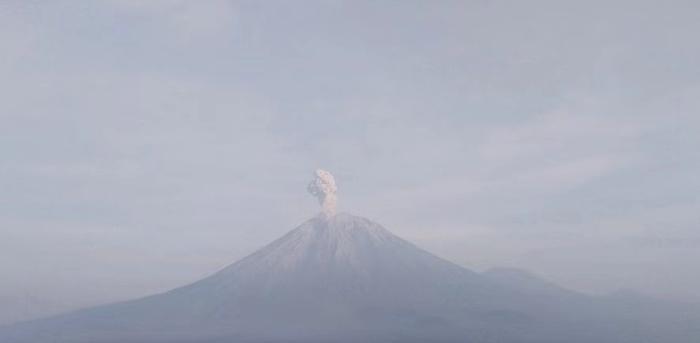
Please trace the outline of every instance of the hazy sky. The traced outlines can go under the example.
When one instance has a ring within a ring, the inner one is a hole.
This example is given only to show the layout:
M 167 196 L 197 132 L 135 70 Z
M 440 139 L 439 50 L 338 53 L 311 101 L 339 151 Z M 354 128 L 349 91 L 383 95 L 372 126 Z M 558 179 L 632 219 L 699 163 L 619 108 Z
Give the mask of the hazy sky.
M 0 1 L 0 302 L 29 298 L 34 305 L 61 309 L 145 295 L 188 283 L 211 273 L 266 244 L 318 212 L 318 202 L 304 190 L 317 166 L 335 173 L 339 209 L 374 219 L 395 233 L 443 257 L 475 270 L 503 265 L 524 268 L 570 288 L 603 294 L 625 287 L 660 295 L 700 297 L 700 43 L 700 4 L 696 1 L 302 1 Z

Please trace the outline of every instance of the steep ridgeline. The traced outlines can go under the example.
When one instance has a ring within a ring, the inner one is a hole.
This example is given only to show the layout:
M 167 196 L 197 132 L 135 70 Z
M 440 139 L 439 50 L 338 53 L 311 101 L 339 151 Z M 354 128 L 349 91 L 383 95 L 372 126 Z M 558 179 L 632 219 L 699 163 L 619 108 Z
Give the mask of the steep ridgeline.
M 347 214 L 316 217 L 251 255 L 198 282 L 161 294 L 132 301 L 88 309 L 64 315 L 11 326 L 0 330 L 0 341 L 8 343 L 81 342 L 99 343 L 160 342 L 361 342 L 582 342 L 687 342 L 687 337 L 700 337 L 700 318 L 694 309 L 660 305 L 652 301 L 634 302 L 592 297 L 567 290 L 518 270 L 496 270 L 484 273 L 475 273 L 433 255 L 396 236 L 370 220 Z

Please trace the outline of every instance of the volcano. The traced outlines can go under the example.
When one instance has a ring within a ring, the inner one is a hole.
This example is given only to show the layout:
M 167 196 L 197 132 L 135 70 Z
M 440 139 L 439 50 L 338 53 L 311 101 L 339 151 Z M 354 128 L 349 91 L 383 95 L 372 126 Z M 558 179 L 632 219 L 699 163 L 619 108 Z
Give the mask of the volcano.
M 249 256 L 200 281 L 162 294 L 10 326 L 0 331 L 0 341 L 9 343 L 74 342 L 108 343 L 223 342 L 634 342 L 641 338 L 646 342 L 687 342 L 688 330 L 697 330 L 700 317 L 694 311 L 678 312 L 678 307 L 661 306 L 653 301 L 627 302 L 609 297 L 594 297 L 564 289 L 525 272 L 516 270 L 494 270 L 483 273 L 476 273 L 435 256 L 394 235 L 379 225 L 365 218 L 342 213 L 332 216 L 320 215 L 307 221 L 284 236 Z
M 530 343 L 563 342 L 571 343 L 606 342 L 689 343 L 700 337 L 700 312 L 694 307 L 658 301 L 637 296 L 596 297 L 568 290 L 520 270 L 502 269 L 477 273 L 440 258 L 391 233 L 380 225 L 365 218 L 344 213 L 336 214 L 335 182 L 331 174 L 320 169 L 308 189 L 322 204 L 322 213 L 247 257 L 202 280 L 165 293 L 0 328 L 0 343 L 200 343 L 325 342 L 330 343 L 361 342 Z

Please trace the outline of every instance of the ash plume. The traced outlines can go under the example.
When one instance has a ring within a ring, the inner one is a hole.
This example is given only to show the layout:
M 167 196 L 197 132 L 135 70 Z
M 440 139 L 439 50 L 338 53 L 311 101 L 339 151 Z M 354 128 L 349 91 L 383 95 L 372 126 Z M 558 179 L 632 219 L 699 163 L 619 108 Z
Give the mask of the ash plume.
M 328 216 L 333 216 L 336 212 L 336 204 L 337 200 L 336 193 L 337 189 L 334 178 L 330 172 L 321 169 L 317 169 L 314 174 L 315 178 L 310 182 L 307 188 L 310 194 L 314 195 L 318 200 L 322 207 L 323 213 Z

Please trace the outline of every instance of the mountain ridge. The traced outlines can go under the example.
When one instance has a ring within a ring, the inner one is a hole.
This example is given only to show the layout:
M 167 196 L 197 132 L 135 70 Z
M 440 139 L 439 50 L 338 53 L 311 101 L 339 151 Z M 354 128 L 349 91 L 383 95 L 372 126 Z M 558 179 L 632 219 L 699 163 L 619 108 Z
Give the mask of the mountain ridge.
M 347 341 L 380 342 L 442 341 L 447 342 L 625 342 L 626 337 L 644 338 L 649 342 L 675 342 L 667 336 L 683 325 L 629 329 L 622 335 L 615 328 L 642 317 L 629 315 L 603 299 L 568 290 L 520 271 L 498 270 L 477 273 L 434 255 L 395 235 L 371 220 L 345 213 L 333 215 L 322 214 L 308 220 L 273 242 L 206 278 L 167 292 L 125 302 L 102 306 L 12 326 L 0 331 L 0 338 L 9 343 L 75 342 L 170 342 L 180 340 L 191 342 L 281 342 L 296 341 L 343 342 Z

